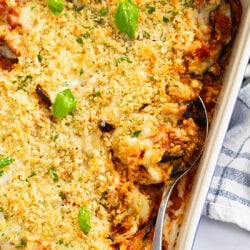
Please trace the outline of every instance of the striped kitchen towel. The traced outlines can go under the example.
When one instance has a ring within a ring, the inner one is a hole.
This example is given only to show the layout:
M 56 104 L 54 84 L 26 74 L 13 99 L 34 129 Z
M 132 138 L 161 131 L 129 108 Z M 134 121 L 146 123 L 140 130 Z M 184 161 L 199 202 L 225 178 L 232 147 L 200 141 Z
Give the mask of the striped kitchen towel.
M 227 133 L 218 159 L 214 174 L 203 211 L 204 214 L 213 219 L 234 223 L 243 228 L 250 231 L 250 63 L 249 63 L 246 71 L 244 80 L 238 97 Z

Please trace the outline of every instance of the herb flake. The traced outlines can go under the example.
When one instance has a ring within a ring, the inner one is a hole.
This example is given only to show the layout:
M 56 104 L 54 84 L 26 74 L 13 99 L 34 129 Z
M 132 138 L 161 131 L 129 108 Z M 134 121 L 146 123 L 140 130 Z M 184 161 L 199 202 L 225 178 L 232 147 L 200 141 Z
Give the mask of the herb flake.
M 82 35 L 82 36 L 86 39 L 90 37 L 90 34 L 91 33 L 87 32 Z
M 23 239 L 23 237 L 20 241 L 20 244 L 17 246 L 15 247 L 20 248 L 25 248 L 27 244 L 26 240 Z
M 80 43 L 78 44 L 83 44 L 83 39 L 80 37 L 79 36 L 76 40 L 76 42 Z
M 125 61 L 129 63 L 133 63 L 132 62 L 127 56 L 123 57 L 122 57 L 116 60 L 115 62 L 115 66 L 118 66 L 121 62 Z
M 138 130 L 132 133 L 132 137 L 137 137 L 141 134 L 142 130 Z
M 13 163 L 14 161 L 15 160 L 9 157 L 2 157 L 4 158 L 0 158 L 0 169 L 2 169 L 7 166 Z
M 33 172 L 26 178 L 31 178 L 37 175 L 35 172 Z
M 155 12 L 155 7 L 153 6 L 146 6 L 148 13 L 151 14 L 154 12 Z
M 108 9 L 106 8 L 102 8 L 99 13 L 100 16 L 104 16 L 108 14 Z

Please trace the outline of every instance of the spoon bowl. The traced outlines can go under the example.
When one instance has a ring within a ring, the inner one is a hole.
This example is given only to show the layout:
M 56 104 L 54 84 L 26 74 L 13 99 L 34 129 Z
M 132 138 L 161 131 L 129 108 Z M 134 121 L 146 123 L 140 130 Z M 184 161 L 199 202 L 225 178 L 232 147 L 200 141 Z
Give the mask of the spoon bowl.
M 201 155 L 207 138 L 208 130 L 208 121 L 207 112 L 205 106 L 201 97 L 199 96 L 192 104 L 187 113 L 185 114 L 186 118 L 192 117 L 195 122 L 199 127 L 199 144 L 198 144 L 189 160 L 181 167 L 177 169 L 173 169 L 169 180 L 164 183 L 163 192 L 161 201 L 157 216 L 154 235 L 153 239 L 152 250 L 162 250 L 162 245 L 163 231 L 164 221 L 167 205 L 172 191 L 177 182 L 192 168 L 199 159 Z

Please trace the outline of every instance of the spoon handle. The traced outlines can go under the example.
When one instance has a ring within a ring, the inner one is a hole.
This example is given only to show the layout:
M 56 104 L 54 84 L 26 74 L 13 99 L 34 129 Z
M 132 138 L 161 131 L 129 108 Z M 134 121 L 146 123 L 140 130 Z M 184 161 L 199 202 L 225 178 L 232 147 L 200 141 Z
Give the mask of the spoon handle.
M 162 198 L 158 213 L 155 226 L 155 230 L 153 240 L 152 246 L 152 250 L 162 250 L 162 245 L 163 231 L 164 221 L 166 210 L 167 205 L 173 188 L 175 185 L 176 181 L 172 182 L 168 183 L 170 184 L 165 184 L 164 187 Z

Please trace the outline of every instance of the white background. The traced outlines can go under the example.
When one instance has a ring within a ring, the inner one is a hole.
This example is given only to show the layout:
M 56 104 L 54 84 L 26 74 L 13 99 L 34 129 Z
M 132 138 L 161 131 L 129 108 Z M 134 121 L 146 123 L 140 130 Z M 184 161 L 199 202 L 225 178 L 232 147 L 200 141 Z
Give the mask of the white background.
M 227 223 L 220 222 L 213 220 L 207 218 L 203 216 L 201 219 L 199 227 L 196 236 L 195 242 L 192 250 L 250 250 L 250 232 L 244 230 L 235 225 Z

